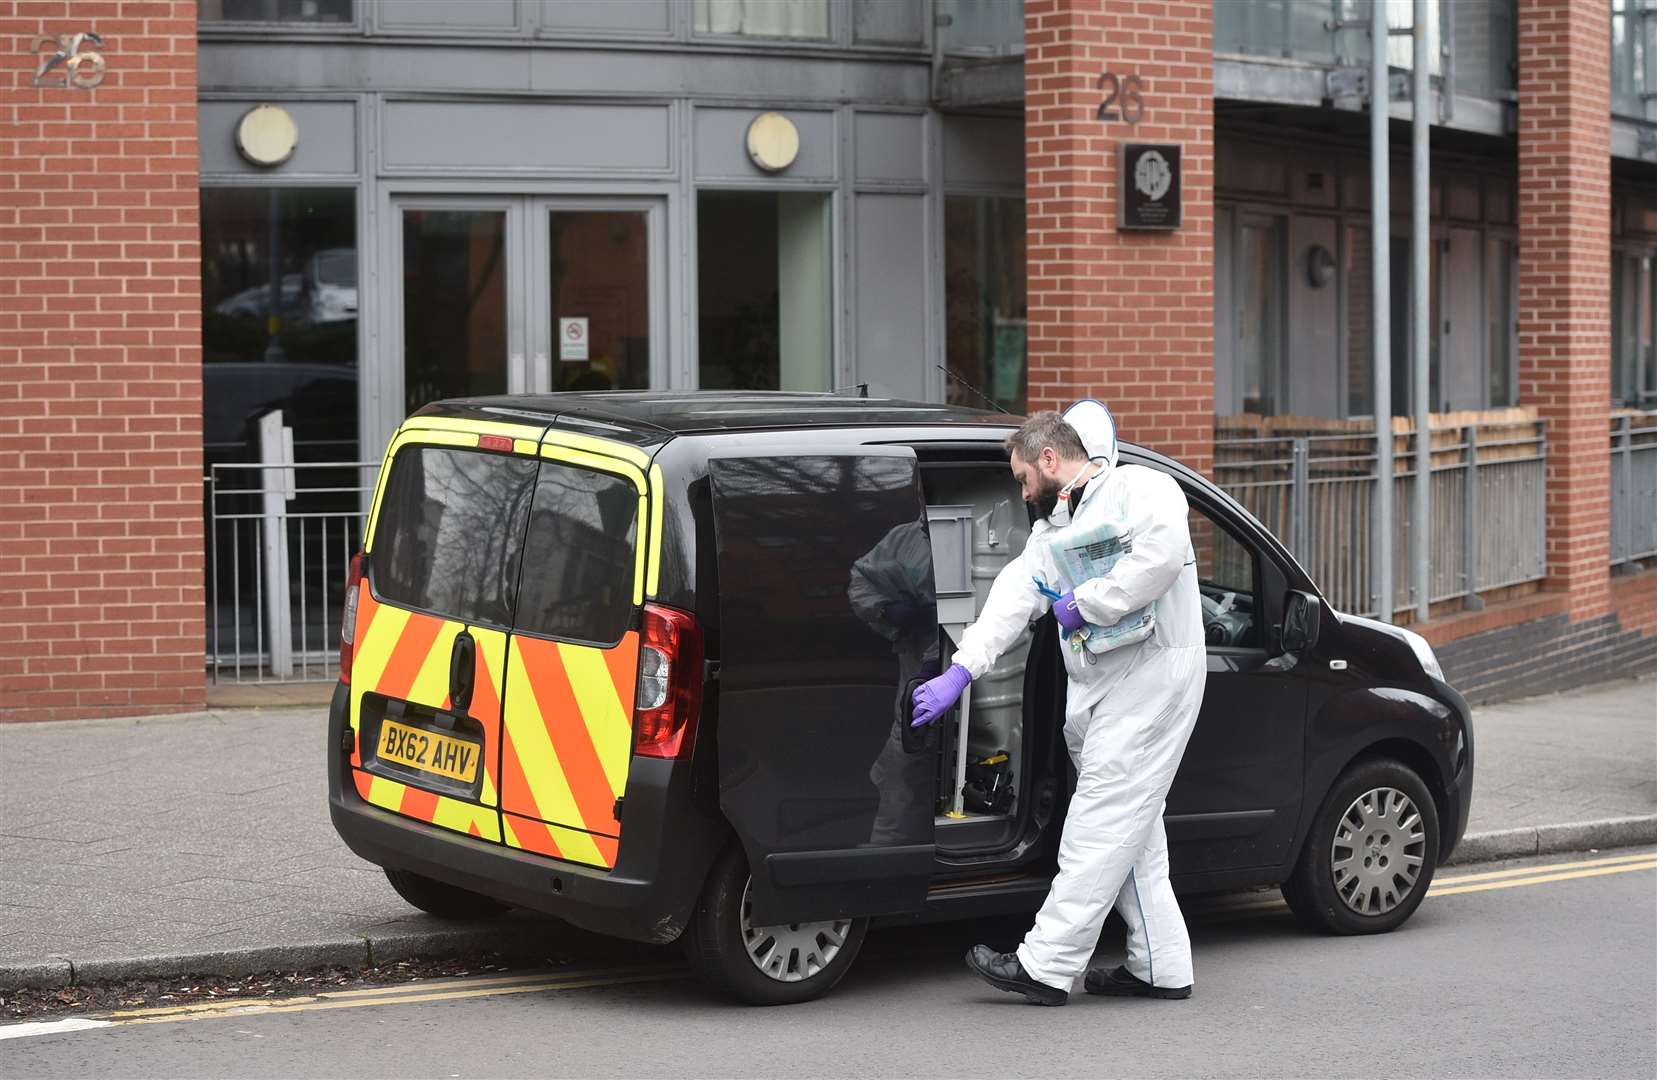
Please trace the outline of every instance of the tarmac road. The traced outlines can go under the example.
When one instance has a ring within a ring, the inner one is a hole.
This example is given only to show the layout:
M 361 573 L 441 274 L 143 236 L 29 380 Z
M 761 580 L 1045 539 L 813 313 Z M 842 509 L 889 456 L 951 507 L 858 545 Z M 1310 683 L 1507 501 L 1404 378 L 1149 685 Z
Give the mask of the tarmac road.
M 0 1076 L 787 1076 L 1320 1076 L 1523 1076 L 1642 1077 L 1657 1076 L 1657 850 L 1638 849 L 1445 870 L 1415 918 L 1391 936 L 1339 939 L 1306 934 L 1265 894 L 1217 899 L 1191 915 L 1198 979 L 1195 997 L 1185 1002 L 1103 1000 L 1076 993 L 1066 1009 L 1038 1009 L 990 989 L 966 973 L 960 957 L 976 939 L 1008 948 L 1025 928 L 1019 920 L 875 932 L 842 987 L 819 1003 L 780 1009 L 747 1009 L 712 998 L 663 952 L 663 965 L 574 968 L 363 989 L 250 1009 L 218 1002 L 196 1012 L 111 1013 L 48 1028 L 0 1027 Z M 1108 927 L 1096 962 L 1117 963 L 1121 931 Z

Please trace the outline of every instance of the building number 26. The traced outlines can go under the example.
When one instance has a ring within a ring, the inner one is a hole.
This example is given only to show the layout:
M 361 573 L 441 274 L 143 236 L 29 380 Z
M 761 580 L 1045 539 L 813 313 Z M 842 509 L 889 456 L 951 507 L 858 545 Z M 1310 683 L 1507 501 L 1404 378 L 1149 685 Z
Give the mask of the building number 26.
M 1136 125 L 1143 118 L 1144 104 L 1142 93 L 1144 86 L 1139 76 L 1134 73 L 1121 77 L 1112 72 L 1106 71 L 1099 76 L 1098 87 L 1105 95 L 1096 112 L 1096 118 L 1101 121 L 1121 120 L 1130 125 Z

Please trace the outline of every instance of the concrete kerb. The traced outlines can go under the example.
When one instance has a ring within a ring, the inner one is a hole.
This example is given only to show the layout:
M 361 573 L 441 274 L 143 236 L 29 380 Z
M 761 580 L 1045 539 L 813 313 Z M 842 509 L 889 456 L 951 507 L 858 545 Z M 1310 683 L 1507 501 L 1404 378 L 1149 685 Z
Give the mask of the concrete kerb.
M 390 930 L 307 943 L 233 950 L 82 960 L 66 957 L 20 962 L 0 961 L 0 992 L 29 988 L 49 989 L 88 983 L 206 974 L 234 978 L 281 970 L 302 970 L 328 966 L 363 967 L 415 958 L 491 952 L 519 960 L 544 955 L 548 942 L 535 931 L 544 925 L 511 920 L 506 924 L 406 931 Z M 1571 824 L 1528 827 L 1466 835 L 1447 865 L 1460 865 L 1537 855 L 1559 854 L 1657 843 L 1657 814 Z

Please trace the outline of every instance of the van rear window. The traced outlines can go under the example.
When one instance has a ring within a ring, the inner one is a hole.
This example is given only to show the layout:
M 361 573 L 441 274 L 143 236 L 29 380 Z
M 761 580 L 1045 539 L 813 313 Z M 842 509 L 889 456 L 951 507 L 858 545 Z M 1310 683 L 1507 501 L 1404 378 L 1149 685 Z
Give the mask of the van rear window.
M 625 632 L 631 619 L 639 495 L 632 483 L 614 475 L 543 460 L 530 517 L 516 628 L 533 634 L 600 644 L 614 643 Z
M 458 621 L 509 627 L 522 547 L 538 464 L 534 459 L 444 447 L 414 446 L 401 450 L 394 459 L 375 530 L 372 579 L 379 597 L 395 604 L 425 610 Z

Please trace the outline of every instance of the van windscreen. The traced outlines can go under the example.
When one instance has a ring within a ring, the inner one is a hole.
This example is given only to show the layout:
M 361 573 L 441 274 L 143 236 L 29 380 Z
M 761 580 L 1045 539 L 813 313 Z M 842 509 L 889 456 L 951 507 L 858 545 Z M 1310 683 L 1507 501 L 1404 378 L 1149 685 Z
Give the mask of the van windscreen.
M 534 459 L 437 446 L 410 446 L 396 454 L 376 524 L 372 560 L 374 588 L 381 599 L 465 622 L 509 628 L 525 530 L 538 464 Z
M 639 494 L 632 484 L 618 476 L 543 460 L 531 511 L 516 628 L 529 633 L 598 644 L 614 644 L 627 629 L 632 613 Z

